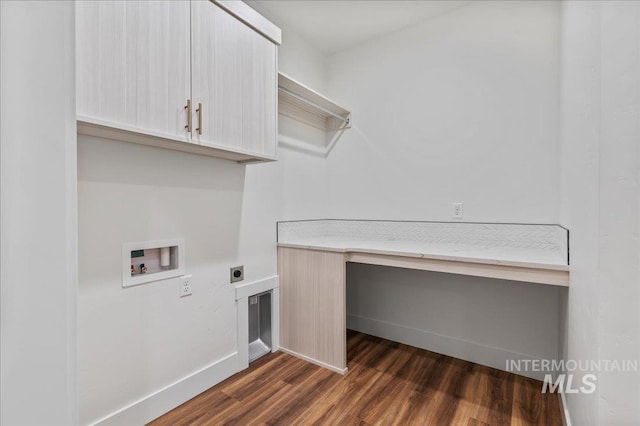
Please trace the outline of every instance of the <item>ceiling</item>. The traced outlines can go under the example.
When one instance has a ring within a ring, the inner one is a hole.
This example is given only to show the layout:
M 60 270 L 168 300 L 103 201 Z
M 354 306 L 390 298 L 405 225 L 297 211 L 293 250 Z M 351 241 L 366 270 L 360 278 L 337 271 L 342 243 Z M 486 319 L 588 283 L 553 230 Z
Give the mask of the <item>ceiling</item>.
M 326 55 L 332 54 L 355 46 L 364 42 L 401 29 L 444 13 L 468 3 L 470 1 L 443 0 L 274 0 L 245 0 L 245 2 L 276 24 L 288 27 L 304 38 Z

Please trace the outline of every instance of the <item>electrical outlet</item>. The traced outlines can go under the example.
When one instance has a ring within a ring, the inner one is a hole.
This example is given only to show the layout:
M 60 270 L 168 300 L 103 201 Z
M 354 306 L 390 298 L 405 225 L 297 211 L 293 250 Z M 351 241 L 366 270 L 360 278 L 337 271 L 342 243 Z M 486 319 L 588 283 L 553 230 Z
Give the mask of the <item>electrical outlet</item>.
M 182 297 L 187 296 L 192 294 L 191 285 L 191 281 L 192 275 L 183 275 L 180 279 L 180 297 Z
M 452 218 L 455 219 L 462 219 L 463 217 L 463 203 L 459 202 L 454 202 L 453 205 L 453 213 Z
M 244 272 L 243 265 L 242 265 L 230 268 L 230 282 L 233 283 L 241 281 L 244 279 Z

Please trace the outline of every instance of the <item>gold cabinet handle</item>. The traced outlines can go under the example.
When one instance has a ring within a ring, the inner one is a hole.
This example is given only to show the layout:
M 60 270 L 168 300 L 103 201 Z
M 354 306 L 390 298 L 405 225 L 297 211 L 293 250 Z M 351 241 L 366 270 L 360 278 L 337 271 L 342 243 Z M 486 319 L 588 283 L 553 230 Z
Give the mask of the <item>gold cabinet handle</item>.
M 196 110 L 198 117 L 198 126 L 196 129 L 198 135 L 202 135 L 202 127 L 203 129 L 202 120 L 202 104 L 200 103 L 198 103 L 198 107 Z
M 192 130 L 192 107 L 191 100 L 187 98 L 187 103 L 185 107 L 187 116 L 187 124 L 185 125 L 185 129 L 189 132 L 193 131 Z

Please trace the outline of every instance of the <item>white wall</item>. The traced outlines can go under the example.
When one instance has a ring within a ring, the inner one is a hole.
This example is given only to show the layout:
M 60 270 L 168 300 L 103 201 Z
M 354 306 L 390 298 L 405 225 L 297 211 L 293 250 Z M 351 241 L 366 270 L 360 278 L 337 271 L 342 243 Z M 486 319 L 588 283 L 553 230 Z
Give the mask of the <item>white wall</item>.
M 562 121 L 562 223 L 570 229 L 571 265 L 571 288 L 567 298 L 562 303 L 565 326 L 562 353 L 562 359 L 598 359 L 598 279 L 599 167 L 598 163 L 600 127 L 599 114 L 600 109 L 599 52 L 593 47 L 600 44 L 598 2 L 570 2 L 563 5 Z M 597 394 L 574 396 L 568 400 L 572 421 L 577 425 L 597 424 L 598 403 Z
M 233 287 L 229 283 L 229 266 L 245 265 L 245 283 L 276 275 L 276 220 L 325 215 L 326 176 L 324 159 L 284 148 L 278 149 L 279 162 L 244 166 L 228 161 L 81 136 L 78 143 L 78 171 L 80 267 L 79 271 L 80 423 L 85 424 L 107 417 L 113 422 L 135 418 L 124 414 L 111 415 L 130 406 L 144 407 L 140 400 L 165 388 L 180 389 L 173 384 L 204 368 L 228 375 L 226 361 L 213 365 L 236 351 L 236 312 Z M 125 289 L 121 285 L 121 246 L 123 242 L 174 238 L 185 238 L 187 274 L 192 274 L 192 296 L 179 298 L 177 278 Z M 325 71 L 317 66 L 323 57 L 303 41 L 285 30 L 279 56 L 281 69 L 305 81 L 323 85 Z M 286 123 L 280 126 L 280 132 L 313 142 L 320 137 L 315 131 Z M 158 413 L 133 408 L 138 419 L 149 419 Z M 185 400 L 194 395 L 178 390 L 175 394 Z
M 563 308 L 566 324 L 563 359 L 640 360 L 640 247 L 638 240 L 640 209 L 640 79 L 640 4 L 633 2 L 565 2 L 563 6 L 562 159 L 562 218 L 571 229 L 572 265 L 571 288 Z M 566 395 L 573 423 L 579 425 L 630 425 L 640 423 L 640 375 L 636 373 L 604 373 L 598 373 L 597 391 L 593 394 Z
M 557 2 L 474 2 L 428 21 L 329 57 L 328 95 L 353 109 L 353 128 L 345 133 L 328 158 L 328 172 L 330 213 L 334 218 L 436 220 L 451 221 L 452 202 L 464 202 L 464 221 L 559 223 L 559 146 L 560 8 Z M 564 290 L 538 285 L 433 273 L 357 266 L 350 269 L 348 306 L 351 326 L 386 337 L 404 338 L 408 343 L 503 369 L 507 358 L 557 358 L 559 349 L 559 296 Z
M 291 220 L 313 218 L 325 218 L 328 214 L 327 196 L 326 163 L 324 156 L 311 153 L 306 148 L 323 148 L 325 144 L 325 133 L 319 130 L 295 121 L 279 114 L 279 155 L 283 172 L 282 187 L 282 203 L 283 213 L 282 218 Z M 326 90 L 326 58 L 321 52 L 287 26 L 273 17 L 268 17 L 281 27 L 283 43 L 279 51 L 279 71 L 320 92 Z
M 307 41 L 292 30 L 285 24 L 274 17 L 268 17 L 282 29 L 282 45 L 279 51 L 279 70 L 289 76 L 322 93 L 326 89 L 327 67 L 326 57 L 316 48 Z
M 624 359 L 640 361 L 640 113 L 640 2 L 601 2 L 601 67 L 602 75 L 601 98 L 600 197 L 599 279 L 600 301 L 599 343 L 601 359 Z M 601 424 L 640 424 L 640 372 L 625 374 L 609 372 L 601 374 L 599 387 Z
M 247 243 L 242 230 L 244 168 L 233 162 L 81 136 L 78 141 L 79 247 L 79 318 L 81 413 L 80 419 L 83 424 L 96 420 L 172 383 L 236 351 L 235 332 L 235 292 L 229 281 L 229 267 L 244 263 L 248 280 L 276 274 L 274 250 L 264 250 L 264 236 L 273 234 L 273 227 L 260 229 L 257 211 L 250 219 L 257 234 L 249 242 L 262 249 L 261 256 L 242 252 L 241 243 Z M 185 238 L 186 272 L 192 275 L 192 296 L 180 298 L 178 278 L 122 289 L 122 243 L 176 237 Z M 271 216 L 274 201 L 260 206 Z
M 0 63 L 1 69 L 0 104 L 0 233 L 2 237 L 0 263 L 0 316 L 1 404 L 0 425 L 76 425 L 78 411 L 76 319 L 77 262 L 75 94 L 74 67 L 74 3 L 61 1 L 4 2 L 0 3 Z
M 559 4 L 555 2 L 475 2 L 407 29 L 329 57 L 329 96 L 353 109 L 353 127 L 336 146 L 328 162 L 332 214 L 337 217 L 364 218 L 451 220 L 452 201 L 464 202 L 465 221 L 555 223 L 559 218 L 559 159 L 558 134 L 559 104 Z

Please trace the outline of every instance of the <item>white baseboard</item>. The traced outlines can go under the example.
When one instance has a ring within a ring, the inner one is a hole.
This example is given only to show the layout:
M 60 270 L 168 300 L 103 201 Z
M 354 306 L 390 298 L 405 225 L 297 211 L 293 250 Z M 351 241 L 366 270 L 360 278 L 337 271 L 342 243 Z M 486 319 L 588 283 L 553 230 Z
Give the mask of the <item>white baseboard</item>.
M 567 401 L 565 395 L 565 393 L 561 392 L 560 391 L 559 396 L 560 402 L 562 410 L 563 418 L 562 418 L 564 426 L 572 426 L 572 424 L 570 418 L 570 414 L 568 408 Z
M 315 359 L 298 353 L 294 351 L 281 347 L 278 349 L 283 352 L 301 359 L 319 366 L 330 370 L 343 375 L 347 374 L 348 368 L 341 369 L 337 367 L 331 365 Z
M 143 425 L 160 416 L 224 380 L 237 372 L 237 352 L 234 352 L 202 369 L 191 374 L 166 387 L 155 392 L 91 424 L 103 426 L 114 425 Z
M 364 333 L 420 348 L 505 371 L 507 359 L 539 359 L 532 356 L 483 345 L 478 343 L 426 331 L 375 319 L 347 314 L 347 328 Z M 544 372 L 519 372 L 518 374 L 538 380 L 543 380 Z

